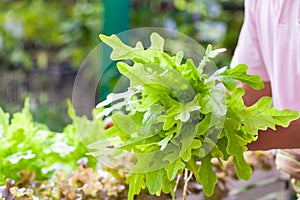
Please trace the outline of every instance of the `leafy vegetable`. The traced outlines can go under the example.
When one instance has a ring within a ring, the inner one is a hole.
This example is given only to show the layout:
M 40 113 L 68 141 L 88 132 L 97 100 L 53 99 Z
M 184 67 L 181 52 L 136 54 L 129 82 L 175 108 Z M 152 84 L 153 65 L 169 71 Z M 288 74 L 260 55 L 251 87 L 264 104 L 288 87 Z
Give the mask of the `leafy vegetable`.
M 259 76 L 247 75 L 247 66 L 239 65 L 232 69 L 222 68 L 218 70 L 210 77 L 203 73 L 203 68 L 219 53 L 225 51 L 222 49 L 212 50 L 211 46 L 208 47 L 202 60 L 197 68 L 192 59 L 184 58 L 182 51 L 173 56 L 163 52 L 164 40 L 158 33 L 153 33 L 150 38 L 152 45 L 148 48 L 144 48 L 142 43 L 138 42 L 135 47 L 126 46 L 116 35 L 108 36 L 100 35 L 101 40 L 113 49 L 111 56 L 112 60 L 122 60 L 117 65 L 120 72 L 130 80 L 129 90 L 122 94 L 112 94 L 103 102 L 97 106 L 100 110 L 97 116 L 100 119 L 111 114 L 114 126 L 103 132 L 101 142 L 107 146 L 90 144 L 95 154 L 102 152 L 106 149 L 109 155 L 113 156 L 119 153 L 133 152 L 136 160 L 127 180 L 130 186 L 128 199 L 133 199 L 145 186 L 153 194 L 160 195 L 162 191 L 173 194 L 173 189 L 176 184 L 175 176 L 182 173 L 183 169 L 186 168 L 193 172 L 198 182 L 202 183 L 204 192 L 208 197 L 213 194 L 217 179 L 210 159 L 214 158 L 226 160 L 232 155 L 238 178 L 248 180 L 252 171 L 250 165 L 245 161 L 243 153 L 247 150 L 246 144 L 257 139 L 258 130 L 275 129 L 275 125 L 288 126 L 290 121 L 300 117 L 298 112 L 287 110 L 280 111 L 271 106 L 271 99 L 266 96 L 250 107 L 245 107 L 242 97 L 244 93 L 243 89 L 236 86 L 237 80 L 245 83 L 256 89 L 260 89 L 264 86 Z M 129 65 L 127 59 L 131 60 L 133 64 Z M 229 91 L 225 93 L 224 86 Z M 201 161 L 200 167 L 196 161 Z M 170 184 L 163 184 L 166 180 Z
M 0 185 L 4 184 L 7 178 L 18 180 L 20 176 L 19 172 L 24 169 L 28 171 L 34 171 L 37 179 L 42 180 L 50 177 L 54 172 L 62 170 L 71 172 L 70 171 L 76 168 L 76 164 L 74 161 L 86 156 L 86 150 L 77 136 L 74 124 L 71 124 L 64 128 L 63 133 L 56 133 L 49 130 L 45 125 L 34 122 L 29 107 L 29 99 L 27 99 L 21 112 L 16 113 L 15 112 L 10 121 L 10 116 L 0 108 L 0 160 L 1 164 L 0 171 Z M 90 157 L 90 166 L 95 166 L 95 159 Z

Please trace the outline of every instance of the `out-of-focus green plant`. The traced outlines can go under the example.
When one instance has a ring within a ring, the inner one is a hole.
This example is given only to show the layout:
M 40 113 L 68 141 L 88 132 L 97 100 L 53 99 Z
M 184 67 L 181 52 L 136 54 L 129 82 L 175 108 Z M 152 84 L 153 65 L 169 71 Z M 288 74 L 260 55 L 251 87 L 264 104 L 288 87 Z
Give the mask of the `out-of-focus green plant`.
M 46 104 L 38 102 L 38 105 L 33 108 L 31 108 L 31 113 L 33 117 L 33 120 L 39 123 L 42 123 L 48 126 L 49 129 L 53 131 L 58 132 L 62 131 L 63 129 L 70 121 L 67 115 L 67 113 L 63 112 L 62 109 L 64 106 L 51 103 Z M 17 112 L 22 109 L 22 105 L 18 105 L 16 102 L 12 103 L 7 103 L 0 99 L 0 107 L 8 113 L 11 114 Z
M 0 31 L 0 55 L 1 67 L 21 65 L 30 68 L 36 63 L 41 68 L 46 67 L 47 63 L 53 60 L 58 61 L 70 61 L 74 67 L 78 67 L 87 52 L 91 49 L 98 43 L 97 36 L 101 31 L 103 3 L 96 0 L 81 0 L 77 1 L 71 0 L 60 0 L 49 1 L 45 0 L 27 1 L 16 1 L 13 0 L 0 2 L 0 26 L 3 27 Z M 191 36 L 193 38 L 206 45 L 210 43 L 217 47 L 225 46 L 229 51 L 230 57 L 236 44 L 238 34 L 243 18 L 243 0 L 237 0 L 160 0 L 156 1 L 144 0 L 131 0 L 131 28 L 150 26 L 154 26 L 170 28 Z
M 87 151 L 77 135 L 75 126 L 74 124 L 70 124 L 65 127 L 62 133 L 57 133 L 50 130 L 46 125 L 34 122 L 29 107 L 29 101 L 27 98 L 23 110 L 20 112 L 14 113 L 10 120 L 10 114 L 4 112 L 0 107 L 0 160 L 1 164 L 0 171 L 0 186 L 5 183 L 6 178 L 11 178 L 17 181 L 20 177 L 19 172 L 24 169 L 28 171 L 34 171 L 37 179 L 38 180 L 49 178 L 54 172 L 62 170 L 71 172 L 70 171 L 75 169 L 77 165 L 75 161 L 86 156 Z M 96 167 L 96 160 L 88 155 L 89 161 L 88 166 Z
M 49 61 L 70 61 L 74 67 L 78 67 L 84 57 L 88 51 L 97 45 L 97 36 L 100 31 L 101 25 L 102 4 L 95 0 L 81 0 L 77 1 L 63 0 L 62 1 L 56 0 L 52 1 L 40 0 L 35 1 L 0 1 L 0 57 L 1 67 L 7 66 L 11 67 L 20 65 L 26 68 L 30 68 L 36 63 L 41 68 L 46 68 Z

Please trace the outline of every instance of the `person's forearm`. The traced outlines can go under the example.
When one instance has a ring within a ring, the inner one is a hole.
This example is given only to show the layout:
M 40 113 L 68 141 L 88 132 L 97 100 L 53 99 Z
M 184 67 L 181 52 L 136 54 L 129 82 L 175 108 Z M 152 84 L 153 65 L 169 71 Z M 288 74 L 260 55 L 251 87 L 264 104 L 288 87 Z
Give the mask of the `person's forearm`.
M 260 131 L 258 136 L 258 140 L 247 145 L 249 150 L 262 150 L 279 149 L 283 149 L 300 148 L 300 119 L 293 121 L 288 128 L 286 128 L 278 126 L 275 131 L 270 129 L 269 129 L 265 131 Z

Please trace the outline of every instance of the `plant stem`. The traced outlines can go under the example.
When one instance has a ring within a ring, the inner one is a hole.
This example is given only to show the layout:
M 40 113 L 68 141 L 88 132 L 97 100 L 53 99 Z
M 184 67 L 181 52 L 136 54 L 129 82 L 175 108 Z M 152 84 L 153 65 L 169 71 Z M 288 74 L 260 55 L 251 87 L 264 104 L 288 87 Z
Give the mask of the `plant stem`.
M 177 177 L 176 184 L 174 190 L 174 194 L 176 191 L 181 177 L 179 174 Z
M 183 200 L 186 200 L 188 188 L 186 187 L 188 187 L 188 183 L 192 177 L 193 173 L 191 171 L 189 175 L 188 172 L 189 172 L 188 169 L 185 169 L 184 174 L 184 181 L 183 196 Z

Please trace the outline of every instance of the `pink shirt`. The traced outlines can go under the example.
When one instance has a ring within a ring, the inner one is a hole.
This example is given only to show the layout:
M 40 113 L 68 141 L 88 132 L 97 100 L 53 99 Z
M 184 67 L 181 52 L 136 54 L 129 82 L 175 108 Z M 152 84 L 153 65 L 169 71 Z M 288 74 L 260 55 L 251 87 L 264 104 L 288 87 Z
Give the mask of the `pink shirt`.
M 238 64 L 247 64 L 249 68 L 249 73 L 260 75 L 263 81 L 271 81 L 273 104 L 279 109 L 292 109 L 300 111 L 300 0 L 245 0 L 245 17 L 243 26 L 239 38 L 238 44 L 230 66 L 234 67 Z

